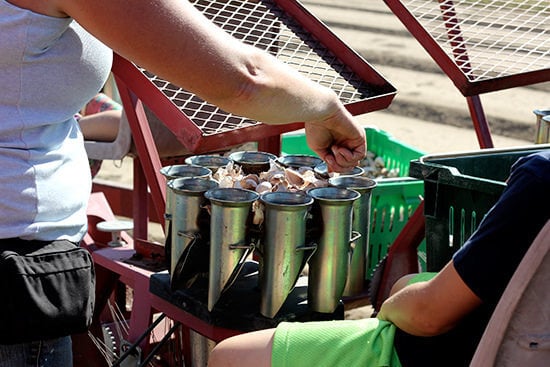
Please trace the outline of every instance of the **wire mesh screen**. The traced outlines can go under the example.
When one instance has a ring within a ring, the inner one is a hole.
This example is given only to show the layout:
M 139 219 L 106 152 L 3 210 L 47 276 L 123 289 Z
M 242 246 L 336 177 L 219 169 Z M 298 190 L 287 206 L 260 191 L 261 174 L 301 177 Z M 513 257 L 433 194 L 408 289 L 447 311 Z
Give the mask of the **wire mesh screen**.
M 372 98 L 389 92 L 387 87 L 372 84 L 360 78 L 318 40 L 300 26 L 295 19 L 285 12 L 272 0 L 190 0 L 194 5 L 207 17 L 230 34 L 246 43 L 267 51 L 282 61 L 290 65 L 309 78 L 335 91 L 343 103 L 347 104 Z M 259 122 L 233 115 L 225 112 L 194 95 L 144 70 L 140 69 L 149 80 L 158 88 L 206 135 L 220 134 L 227 131 L 258 124 Z
M 458 66 L 470 82 L 476 82 L 529 72 L 544 70 L 550 74 L 550 21 L 550 1 L 544 0 L 400 0 L 404 6 L 445 52 Z M 395 1 L 387 0 L 388 4 Z

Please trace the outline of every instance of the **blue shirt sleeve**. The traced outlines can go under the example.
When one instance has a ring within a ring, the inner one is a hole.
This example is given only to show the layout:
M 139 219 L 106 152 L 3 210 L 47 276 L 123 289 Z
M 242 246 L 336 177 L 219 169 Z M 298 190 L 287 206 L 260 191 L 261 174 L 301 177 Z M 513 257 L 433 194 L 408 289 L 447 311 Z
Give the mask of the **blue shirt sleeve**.
M 499 200 L 487 214 L 478 228 L 461 249 L 454 254 L 453 262 L 458 273 L 471 290 L 489 306 L 496 306 L 506 286 L 529 247 L 540 230 L 550 218 L 550 149 L 520 159 L 513 165 L 508 184 Z

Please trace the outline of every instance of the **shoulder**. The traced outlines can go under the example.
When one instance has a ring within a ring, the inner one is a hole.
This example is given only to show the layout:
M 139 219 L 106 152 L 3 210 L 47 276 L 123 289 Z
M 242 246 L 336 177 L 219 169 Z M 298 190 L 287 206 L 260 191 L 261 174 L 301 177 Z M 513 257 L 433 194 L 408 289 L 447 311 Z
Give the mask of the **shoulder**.
M 513 165 L 512 170 L 512 174 L 516 174 L 519 172 L 528 172 L 532 174 L 542 180 L 546 182 L 550 182 L 550 148 L 542 151 L 535 153 L 529 155 L 521 158 Z

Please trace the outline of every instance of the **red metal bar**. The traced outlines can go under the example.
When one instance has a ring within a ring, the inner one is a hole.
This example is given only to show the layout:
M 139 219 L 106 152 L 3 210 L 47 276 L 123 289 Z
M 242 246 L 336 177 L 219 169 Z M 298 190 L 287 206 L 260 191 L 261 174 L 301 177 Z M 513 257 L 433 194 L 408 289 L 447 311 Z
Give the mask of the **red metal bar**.
M 277 136 L 269 137 L 265 139 L 258 141 L 258 149 L 259 151 L 268 152 L 276 155 L 280 155 L 281 151 L 281 137 L 282 136 L 278 135 Z
M 133 211 L 132 216 L 134 223 L 134 238 L 141 239 L 148 239 L 148 228 L 149 218 L 148 214 L 149 210 L 148 200 L 143 199 L 148 197 L 148 184 L 158 187 L 160 185 L 159 178 L 149 172 L 149 178 L 144 171 L 139 157 L 135 157 L 133 160 L 133 191 L 132 204 Z M 157 197 L 153 199 L 154 208 L 155 208 L 158 217 L 160 214 L 160 210 L 158 200 L 162 200 Z M 149 180 L 154 180 L 150 184 Z
M 458 66 L 462 69 L 464 74 L 467 74 L 472 71 L 470 60 L 467 53 L 465 44 L 459 24 L 454 5 L 451 1 L 439 0 L 442 16 L 445 22 L 445 26 L 447 29 L 447 35 L 450 41 L 454 59 Z
M 472 120 L 478 141 L 481 148 L 493 148 L 494 146 L 489 126 L 482 105 L 481 101 L 479 96 L 468 96 L 466 98 Z
M 136 342 L 143 333 L 151 324 L 154 311 L 151 302 L 151 295 L 149 291 L 149 274 L 139 272 L 134 275 L 133 287 L 134 292 L 133 293 L 132 310 L 130 318 L 128 334 L 128 341 Z M 145 338 L 140 344 L 141 348 L 148 349 L 149 338 Z
M 466 76 L 472 69 L 459 23 L 454 5 L 452 1 L 443 0 L 439 0 L 442 16 L 444 20 L 447 33 L 452 49 L 454 59 L 458 66 Z M 481 102 L 480 97 L 476 96 L 467 96 L 466 98 L 472 120 L 479 144 L 481 148 L 492 148 L 493 146 L 490 130 Z
M 447 30 L 447 32 L 453 52 L 454 59 L 466 75 L 472 71 L 470 60 L 467 53 L 465 44 L 456 14 L 453 3 L 449 1 L 440 0 L 440 6 Z M 481 148 L 489 148 L 493 147 L 490 131 L 482 105 L 481 101 L 479 96 L 468 96 L 466 99 L 479 143 Z
M 147 238 L 147 227 L 148 219 L 147 200 L 142 199 L 148 197 L 147 184 L 151 192 L 157 215 L 157 217 L 163 217 L 166 203 L 165 180 L 160 171 L 162 167 L 156 146 L 141 101 L 129 90 L 124 81 L 117 76 L 115 76 L 121 99 L 125 109 L 128 120 L 132 133 L 133 140 L 137 150 L 139 159 L 134 159 L 134 190 L 135 194 L 133 203 L 134 205 L 134 233 L 137 233 L 138 238 Z
M 467 89 L 469 84 L 467 79 L 456 63 L 452 61 L 437 42 L 417 21 L 412 13 L 402 4 L 400 0 L 383 0 L 395 15 L 399 18 L 407 29 L 418 41 L 431 56 L 441 69 L 447 73 L 451 80 L 463 94 Z

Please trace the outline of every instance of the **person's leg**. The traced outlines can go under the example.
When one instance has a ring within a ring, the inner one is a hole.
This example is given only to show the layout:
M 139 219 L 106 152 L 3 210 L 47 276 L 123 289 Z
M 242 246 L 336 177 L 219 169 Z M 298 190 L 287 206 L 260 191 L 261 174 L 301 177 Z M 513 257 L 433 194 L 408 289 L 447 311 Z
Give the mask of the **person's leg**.
M 224 340 L 217 344 L 211 353 L 208 363 L 208 367 L 220 367 L 218 366 L 231 367 L 235 366 L 244 367 L 267 367 L 271 366 L 271 357 L 273 342 L 273 338 L 275 329 L 267 329 L 254 332 L 243 334 L 230 338 Z
M 400 367 L 400 362 L 393 345 L 395 327 L 391 323 L 373 318 L 358 320 L 345 320 L 305 322 L 283 322 L 274 329 L 239 335 L 221 342 L 212 353 L 209 367 L 226 366 L 252 366 L 257 367 L 272 366 L 276 367 L 295 366 L 338 367 L 361 366 L 385 366 Z
M 73 364 L 72 345 L 72 341 L 70 336 L 57 339 L 45 341 L 41 342 L 37 355 L 39 363 L 38 366 L 47 367 L 71 367 Z

